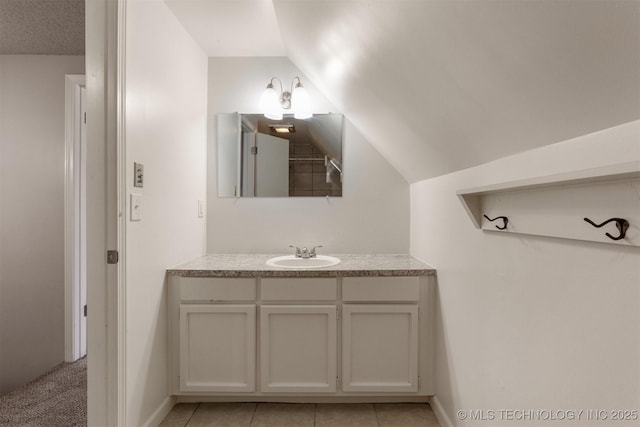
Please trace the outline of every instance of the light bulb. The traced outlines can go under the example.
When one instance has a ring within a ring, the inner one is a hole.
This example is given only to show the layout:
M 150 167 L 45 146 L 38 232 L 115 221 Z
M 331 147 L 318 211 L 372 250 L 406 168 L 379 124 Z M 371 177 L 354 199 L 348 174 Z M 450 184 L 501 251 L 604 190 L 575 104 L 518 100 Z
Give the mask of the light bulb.
M 292 102 L 292 109 L 294 113 L 294 117 L 297 119 L 306 119 L 312 117 L 310 105 L 310 101 L 308 93 L 302 84 L 298 82 L 293 90 L 291 104 Z
M 260 102 L 260 108 L 265 116 L 266 117 L 273 120 L 280 120 L 283 118 L 282 111 L 280 106 L 278 94 L 274 88 L 272 83 L 269 83 L 266 88 L 261 97 Z

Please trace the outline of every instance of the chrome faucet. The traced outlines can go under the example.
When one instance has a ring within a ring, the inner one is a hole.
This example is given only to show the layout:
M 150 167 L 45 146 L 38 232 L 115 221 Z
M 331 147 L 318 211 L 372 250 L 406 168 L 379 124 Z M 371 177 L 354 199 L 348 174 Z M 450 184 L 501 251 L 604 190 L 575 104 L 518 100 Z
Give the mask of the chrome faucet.
M 319 246 L 314 246 L 310 252 L 310 257 L 312 257 L 312 258 L 317 256 L 316 252 L 316 248 L 320 248 L 324 246 L 321 245 L 317 245 Z
M 315 246 L 310 250 L 306 247 L 301 248 L 291 245 L 288 247 L 295 248 L 295 257 L 304 259 L 313 258 L 317 256 L 316 252 L 316 248 L 318 248 L 322 247 L 321 245 Z

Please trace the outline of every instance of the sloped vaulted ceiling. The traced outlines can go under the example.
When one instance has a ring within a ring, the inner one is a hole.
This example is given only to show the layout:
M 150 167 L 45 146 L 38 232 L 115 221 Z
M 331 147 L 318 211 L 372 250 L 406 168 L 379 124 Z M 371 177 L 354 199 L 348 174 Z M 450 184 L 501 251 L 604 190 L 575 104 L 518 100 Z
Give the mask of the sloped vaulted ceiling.
M 342 113 L 343 112 L 410 183 L 586 134 L 640 118 L 640 0 L 241 0 L 164 0 L 209 56 L 253 56 L 286 55 Z
M 464 1 L 374 0 L 368 1 L 274 0 L 277 21 L 288 56 L 363 133 L 410 183 L 479 164 L 512 154 L 578 136 L 640 118 L 640 1 L 517 1 Z

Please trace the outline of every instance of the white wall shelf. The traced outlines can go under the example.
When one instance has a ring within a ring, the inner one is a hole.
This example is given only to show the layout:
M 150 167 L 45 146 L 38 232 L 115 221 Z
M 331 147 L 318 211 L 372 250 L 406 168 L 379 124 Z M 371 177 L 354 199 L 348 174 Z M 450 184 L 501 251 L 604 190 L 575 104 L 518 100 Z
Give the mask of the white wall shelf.
M 507 182 L 461 190 L 457 194 L 475 227 L 486 231 L 507 232 L 555 237 L 631 246 L 640 246 L 640 161 L 634 161 L 609 166 Z M 599 224 L 610 218 L 625 218 L 630 224 L 624 239 L 612 240 L 606 233 L 616 236 L 620 234 L 614 222 L 597 229 L 586 222 L 585 217 L 589 218 Z M 503 215 L 509 219 L 506 229 L 498 230 L 495 226 L 503 226 L 502 220 L 490 222 L 483 215 L 493 218 Z

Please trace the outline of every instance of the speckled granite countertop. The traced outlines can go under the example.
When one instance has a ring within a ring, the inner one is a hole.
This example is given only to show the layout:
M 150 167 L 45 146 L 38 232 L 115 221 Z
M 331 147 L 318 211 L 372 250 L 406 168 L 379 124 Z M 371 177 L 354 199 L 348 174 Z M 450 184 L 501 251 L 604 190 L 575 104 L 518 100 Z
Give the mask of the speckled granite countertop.
M 340 258 L 342 263 L 328 267 L 307 269 L 289 269 L 269 266 L 265 262 L 278 254 L 209 254 L 167 270 L 168 274 L 187 277 L 329 277 L 378 276 L 415 276 L 436 275 L 436 269 L 406 254 L 375 255 L 359 254 L 325 254 Z

